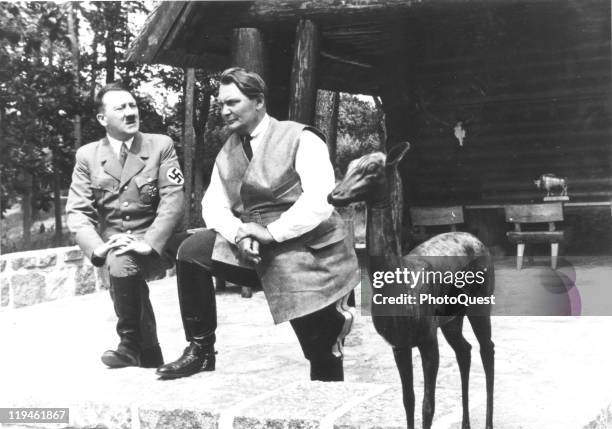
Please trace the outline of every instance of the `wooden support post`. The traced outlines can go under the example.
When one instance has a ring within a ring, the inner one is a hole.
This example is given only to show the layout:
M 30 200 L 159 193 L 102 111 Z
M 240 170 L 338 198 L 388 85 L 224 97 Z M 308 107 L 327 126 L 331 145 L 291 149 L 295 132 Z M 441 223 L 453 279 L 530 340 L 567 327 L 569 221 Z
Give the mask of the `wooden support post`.
M 256 72 L 266 81 L 265 63 L 263 39 L 262 33 L 257 28 L 239 28 L 233 30 L 232 41 L 232 66 L 236 66 L 243 67 L 250 71 Z
M 336 167 L 337 132 L 337 126 L 339 106 L 339 93 L 330 91 L 320 90 L 317 92 L 317 96 L 315 120 L 314 126 L 325 134 L 327 138 L 327 143 L 331 161 L 333 166 Z
M 194 165 L 193 161 L 195 157 L 195 132 L 193 123 L 194 115 L 195 68 L 189 68 L 185 70 L 185 118 L 183 134 L 184 162 L 183 170 L 185 182 L 184 224 L 187 228 L 191 227 L 191 209 L 193 184 L 193 177 Z
M 318 64 L 319 56 L 319 38 L 318 29 L 314 21 L 307 20 L 300 20 L 297 26 L 294 56 L 291 75 L 289 109 L 288 119 L 306 124 L 313 125 L 316 101 Z

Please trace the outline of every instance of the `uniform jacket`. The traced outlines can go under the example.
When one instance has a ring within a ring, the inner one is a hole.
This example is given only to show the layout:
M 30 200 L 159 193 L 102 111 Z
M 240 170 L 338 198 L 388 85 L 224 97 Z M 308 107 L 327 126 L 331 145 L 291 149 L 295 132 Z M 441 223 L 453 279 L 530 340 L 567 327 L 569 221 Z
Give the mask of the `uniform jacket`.
M 333 303 L 348 293 L 359 281 L 357 260 L 354 252 L 352 239 L 338 213 L 334 211 L 329 218 L 304 235 L 281 243 L 274 243 L 261 247 L 262 262 L 255 267 L 260 279 L 275 322 L 278 323 L 311 313 Z M 246 156 L 238 135 L 231 135 L 215 161 L 233 212 L 244 222 L 255 222 L 265 226 L 279 218 L 302 194 L 300 179 L 294 167 L 300 136 L 305 128 L 323 137 L 319 131 L 298 123 L 289 121 L 280 122 L 273 118 L 250 162 Z M 232 263 L 238 262 L 236 247 L 219 238 L 215 243 L 214 259 L 228 257 L 234 261 L 220 260 Z
M 155 134 L 136 133 L 123 168 L 106 138 L 86 145 L 78 149 L 67 204 L 67 226 L 74 234 L 77 243 L 90 259 L 94 249 L 115 233 L 124 232 L 131 233 L 147 242 L 160 256 L 166 242 L 176 228 L 182 216 L 183 204 L 183 185 L 184 181 L 172 141 L 169 137 Z

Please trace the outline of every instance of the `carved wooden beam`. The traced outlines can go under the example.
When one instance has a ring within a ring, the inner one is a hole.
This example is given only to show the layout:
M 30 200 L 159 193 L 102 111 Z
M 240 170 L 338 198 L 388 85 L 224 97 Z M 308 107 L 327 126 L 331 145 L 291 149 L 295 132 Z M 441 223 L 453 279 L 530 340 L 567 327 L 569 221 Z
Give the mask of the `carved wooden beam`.
M 183 134 L 184 158 L 185 193 L 186 197 L 184 201 L 184 218 L 185 226 L 192 227 L 192 212 L 191 208 L 193 184 L 193 177 L 195 153 L 195 131 L 193 122 L 195 105 L 194 101 L 195 95 L 195 69 L 189 68 L 185 70 L 185 118 Z
M 257 73 L 266 81 L 266 76 L 263 37 L 261 31 L 255 28 L 239 28 L 233 30 L 232 39 L 232 58 L 231 62 L 232 66 L 240 66 Z
M 318 64 L 319 60 L 319 36 L 318 29 L 315 23 L 309 20 L 301 20 L 298 24 L 296 34 L 296 39 L 293 64 L 291 74 L 289 110 L 289 119 L 303 123 L 313 125 L 316 101 Z

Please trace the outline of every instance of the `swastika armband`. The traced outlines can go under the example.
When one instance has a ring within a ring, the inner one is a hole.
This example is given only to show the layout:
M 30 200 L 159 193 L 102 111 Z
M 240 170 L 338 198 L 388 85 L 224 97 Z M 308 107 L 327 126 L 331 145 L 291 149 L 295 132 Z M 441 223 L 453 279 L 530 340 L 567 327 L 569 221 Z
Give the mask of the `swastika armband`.
M 170 166 L 161 166 L 159 176 L 160 187 L 176 185 L 174 186 L 182 186 L 185 180 L 183 174 L 178 166 L 168 165 Z

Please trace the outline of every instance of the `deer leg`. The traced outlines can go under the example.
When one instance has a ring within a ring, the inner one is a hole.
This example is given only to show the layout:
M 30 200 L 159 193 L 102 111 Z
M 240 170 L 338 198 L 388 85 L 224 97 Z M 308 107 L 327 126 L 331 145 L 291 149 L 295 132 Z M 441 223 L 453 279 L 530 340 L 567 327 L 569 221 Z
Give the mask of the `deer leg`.
M 419 351 L 420 349 L 424 378 L 424 394 L 422 410 L 423 418 L 423 429 L 430 429 L 431 427 L 435 410 L 435 393 L 437 373 L 439 365 L 439 352 L 437 338 L 434 336 L 431 341 L 419 346 Z
M 469 406 L 469 379 L 471 360 L 471 346 L 464 337 L 462 333 L 463 323 L 463 316 L 454 319 L 441 327 L 442 332 L 449 345 L 451 346 L 455 353 L 460 372 L 462 396 L 462 408 L 463 412 L 462 421 L 462 429 L 470 429 Z
M 412 347 L 398 348 L 394 347 L 393 349 L 396 365 L 399 371 L 402 386 L 403 400 L 407 421 L 407 429 L 414 429 L 414 421 L 415 399 L 413 384 Z
M 480 346 L 480 353 L 485 374 L 487 399 L 486 400 L 486 429 L 493 429 L 493 403 L 494 381 L 494 344 L 491 338 L 491 321 L 490 316 L 467 316 Z

